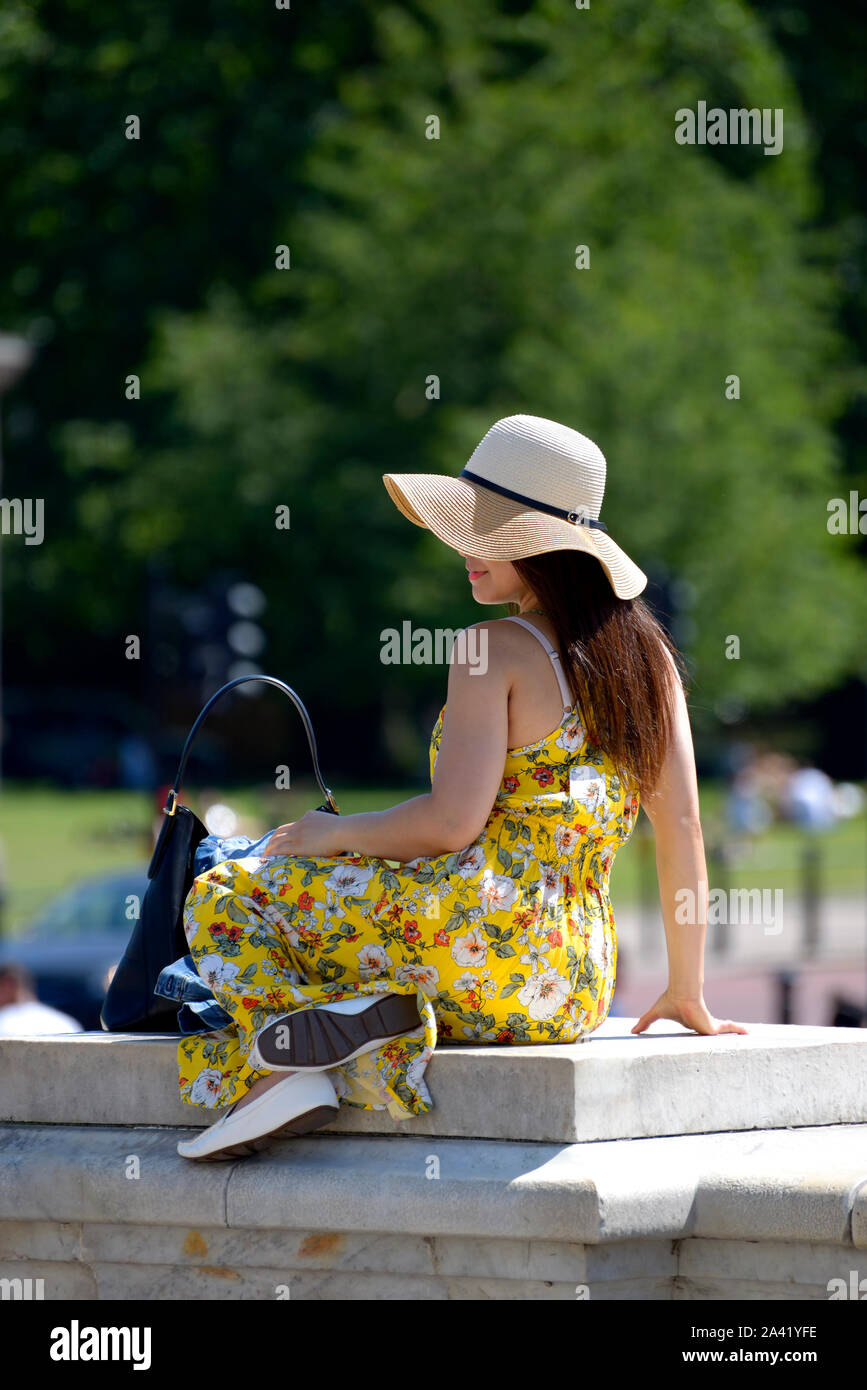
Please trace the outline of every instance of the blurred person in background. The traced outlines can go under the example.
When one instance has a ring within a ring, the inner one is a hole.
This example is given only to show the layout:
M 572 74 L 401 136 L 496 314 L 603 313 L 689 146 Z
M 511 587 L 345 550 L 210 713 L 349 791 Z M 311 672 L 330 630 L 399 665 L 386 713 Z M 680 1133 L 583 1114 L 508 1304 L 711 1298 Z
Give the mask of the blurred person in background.
M 37 1000 L 33 977 L 27 969 L 17 964 L 10 963 L 0 966 L 0 1035 L 16 1037 L 27 1035 L 40 1035 L 79 1032 L 83 1031 L 81 1024 L 74 1018 Z
M 732 778 L 726 801 L 726 814 L 729 825 L 735 833 L 747 835 L 757 834 L 767 829 L 774 817 L 764 794 L 758 759 L 750 757 L 739 768 Z
M 834 782 L 822 771 L 805 761 L 788 778 L 782 802 L 782 808 L 786 817 L 802 828 L 810 830 L 827 830 L 837 822 L 837 811 L 835 803 Z

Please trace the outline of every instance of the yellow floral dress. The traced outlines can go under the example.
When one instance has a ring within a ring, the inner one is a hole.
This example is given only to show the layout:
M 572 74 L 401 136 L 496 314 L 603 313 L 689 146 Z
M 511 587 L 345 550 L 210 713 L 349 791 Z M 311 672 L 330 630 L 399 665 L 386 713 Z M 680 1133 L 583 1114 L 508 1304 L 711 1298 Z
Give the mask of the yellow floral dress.
M 416 995 L 420 1027 L 330 1072 L 341 1103 L 407 1118 L 433 1108 L 423 1073 L 437 1043 L 513 1045 L 570 1042 L 593 1032 L 607 1017 L 615 981 L 617 939 L 608 886 L 615 852 L 630 836 L 638 810 L 637 789 L 623 784 L 607 754 L 589 742 L 576 706 L 553 733 L 533 744 L 509 750 L 498 795 L 483 832 L 463 850 L 399 864 L 370 856 L 241 858 L 224 862 L 195 879 L 184 908 L 184 929 L 198 972 L 233 1019 L 232 1028 L 183 1038 L 178 1053 L 181 1097 L 187 1103 L 212 1108 L 227 1105 L 260 1076 L 245 1060 L 253 1037 L 271 1016 L 357 993 L 394 992 Z M 429 753 L 431 781 L 442 734 L 444 704 L 432 732 Z

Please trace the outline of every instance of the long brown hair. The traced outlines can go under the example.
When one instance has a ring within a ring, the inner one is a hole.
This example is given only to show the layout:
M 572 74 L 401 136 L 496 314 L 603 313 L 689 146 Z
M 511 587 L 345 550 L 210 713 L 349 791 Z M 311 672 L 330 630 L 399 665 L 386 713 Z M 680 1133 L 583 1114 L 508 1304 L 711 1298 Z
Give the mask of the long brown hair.
M 582 551 L 560 550 L 513 561 L 514 568 L 535 594 L 542 609 L 552 620 L 564 670 L 589 738 L 611 757 L 625 785 L 645 796 L 655 787 L 672 733 L 674 712 L 670 667 L 663 648 L 672 655 L 683 687 L 687 675 L 681 657 L 662 625 L 642 598 L 618 599 L 598 559 Z M 507 605 L 512 615 L 518 612 L 517 603 Z

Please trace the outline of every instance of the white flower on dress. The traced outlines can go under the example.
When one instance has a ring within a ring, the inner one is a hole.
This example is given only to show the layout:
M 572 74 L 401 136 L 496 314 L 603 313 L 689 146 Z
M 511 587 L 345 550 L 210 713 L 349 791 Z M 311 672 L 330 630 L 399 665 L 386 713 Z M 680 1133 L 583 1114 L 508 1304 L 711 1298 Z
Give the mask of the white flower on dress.
M 321 913 L 321 925 L 325 927 L 333 923 L 339 923 L 346 915 L 340 898 L 333 890 L 326 888 L 325 901 L 314 901 L 314 911 L 309 914 L 305 924 L 315 928 L 320 924 L 316 914 Z
M 594 810 L 605 804 L 606 796 L 606 779 L 595 767 L 587 765 L 570 768 L 570 795 L 589 810 Z
M 465 936 L 455 938 L 451 948 L 451 954 L 456 963 L 460 965 L 485 966 L 488 948 L 488 942 L 483 932 L 477 928 L 472 928 Z
M 489 867 L 485 872 L 478 890 L 480 899 L 486 912 L 507 911 L 511 909 L 519 896 L 520 890 L 519 884 L 513 878 L 503 875 L 495 874 Z
M 542 887 L 542 906 L 557 903 L 562 893 L 562 878 L 552 866 L 544 865 L 540 867 L 540 880 Z
M 393 959 L 380 944 L 368 943 L 358 950 L 359 972 L 362 978 L 366 980 L 384 973 L 393 965 Z
M 345 1097 L 349 1095 L 351 1088 L 340 1067 L 329 1068 L 329 1078 L 333 1084 L 338 1097 Z
M 206 1068 L 199 1072 L 192 1084 L 190 1092 L 191 1102 L 213 1108 L 217 1106 L 223 1082 L 223 1073 L 215 1068 Z
M 616 808 L 612 808 L 609 803 L 600 804 L 597 810 L 596 819 L 597 826 L 603 835 L 615 834 L 619 817 Z
M 196 970 L 200 977 L 210 988 L 214 992 L 222 988 L 230 987 L 239 973 L 239 967 L 215 954 L 206 956 L 195 962 Z
M 472 845 L 460 851 L 457 862 L 456 871 L 462 878 L 467 879 L 471 878 L 483 868 L 485 861 L 485 851 L 481 845 Z
M 574 853 L 581 838 L 580 834 L 571 827 L 565 824 L 559 824 L 554 831 L 554 843 L 561 858 L 571 857 Z
M 548 967 L 549 963 L 547 955 L 543 954 L 539 947 L 529 944 L 526 953 L 520 957 L 521 963 L 530 964 L 535 975 L 542 967 Z
M 468 971 L 453 982 L 452 988 L 458 992 L 470 991 L 476 993 L 479 989 L 479 978 Z
M 426 1051 L 413 1058 L 406 1069 L 405 1076 L 405 1084 L 410 1088 L 414 1090 L 418 1089 L 423 1083 L 423 1078 L 427 1063 L 429 1059 Z
M 438 969 L 432 965 L 416 964 L 406 964 L 397 968 L 395 972 L 395 979 L 400 983 L 410 982 L 416 985 L 425 995 L 436 994 L 439 977 Z
M 561 733 L 555 741 L 556 745 L 571 753 L 578 752 L 585 742 L 586 738 L 586 733 L 580 718 L 576 711 L 566 722 Z
M 367 887 L 374 872 L 374 867 L 352 864 L 338 865 L 324 882 L 324 886 L 330 889 L 340 897 L 353 896 L 362 896 Z
M 533 975 L 517 993 L 517 998 L 521 1004 L 527 1007 L 530 1018 L 534 1020 L 548 1020 L 562 1008 L 571 991 L 568 979 L 551 968 L 541 974 Z
M 440 916 L 440 901 L 438 897 L 428 890 L 423 896 L 420 903 L 419 912 L 427 919 L 439 920 Z

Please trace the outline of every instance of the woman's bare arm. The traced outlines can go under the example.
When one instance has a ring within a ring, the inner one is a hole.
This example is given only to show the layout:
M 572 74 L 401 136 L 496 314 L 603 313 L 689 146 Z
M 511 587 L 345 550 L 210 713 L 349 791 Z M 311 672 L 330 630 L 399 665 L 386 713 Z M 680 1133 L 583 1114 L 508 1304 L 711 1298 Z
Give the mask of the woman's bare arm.
M 473 842 L 486 825 L 502 779 L 508 740 L 508 702 L 513 672 L 508 656 L 511 647 L 493 619 L 473 625 L 486 631 L 486 669 L 455 659 L 450 666 L 446 712 L 431 791 L 384 810 L 337 817 L 312 811 L 293 824 L 279 829 L 270 840 L 265 854 L 334 854 L 347 850 L 400 862 L 455 851 Z M 456 639 L 453 650 L 455 657 L 469 645 Z
M 702 997 L 704 978 L 704 949 L 707 921 L 707 870 L 701 823 L 693 741 L 685 696 L 672 661 L 672 671 L 675 675 L 673 696 L 675 717 L 673 735 L 654 792 L 641 799 L 654 831 L 660 899 L 666 936 L 669 972 L 669 990 L 679 998 L 698 999 Z M 683 904 L 695 904 L 686 922 L 676 920 L 676 913 L 684 917 Z
M 707 922 L 707 867 L 700 819 L 698 790 L 693 742 L 686 700 L 675 664 L 667 652 L 673 678 L 674 730 L 654 792 L 641 799 L 654 830 L 659 891 L 667 944 L 669 983 L 659 1000 L 638 1019 L 632 1031 L 639 1034 L 657 1018 L 673 1019 L 703 1034 L 748 1031 L 743 1025 L 729 1020 L 714 1019 L 704 1001 L 704 950 Z

